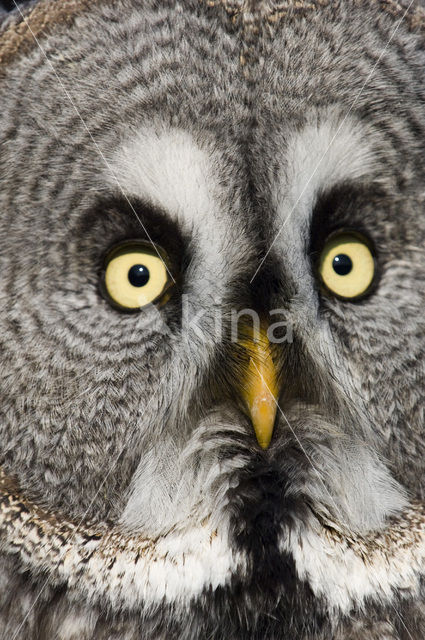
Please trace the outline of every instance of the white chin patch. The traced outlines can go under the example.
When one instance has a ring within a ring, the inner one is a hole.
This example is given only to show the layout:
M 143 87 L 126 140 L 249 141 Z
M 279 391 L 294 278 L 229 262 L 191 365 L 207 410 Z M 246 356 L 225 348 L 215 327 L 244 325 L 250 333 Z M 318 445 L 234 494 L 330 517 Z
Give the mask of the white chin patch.
M 226 532 L 213 528 L 208 520 L 201 525 L 174 530 L 154 540 L 141 535 L 126 533 L 120 527 L 93 529 L 48 517 L 18 495 L 5 494 L 0 511 L 0 528 L 2 552 L 19 555 L 23 568 L 45 579 L 47 575 L 51 585 L 63 585 L 89 603 L 109 603 L 113 609 L 148 609 L 166 601 L 185 606 L 202 594 L 203 590 L 229 585 L 233 575 L 242 581 L 247 574 L 246 556 L 234 550 Z M 281 535 L 280 550 L 293 556 L 298 577 L 307 582 L 330 614 L 347 613 L 354 607 L 360 608 L 370 601 L 386 604 L 391 602 L 397 589 L 409 597 L 417 597 L 425 569 L 425 510 L 422 504 L 414 504 L 390 524 L 388 529 L 363 536 L 343 536 L 329 522 L 324 528 L 313 515 L 307 525 L 301 525 Z

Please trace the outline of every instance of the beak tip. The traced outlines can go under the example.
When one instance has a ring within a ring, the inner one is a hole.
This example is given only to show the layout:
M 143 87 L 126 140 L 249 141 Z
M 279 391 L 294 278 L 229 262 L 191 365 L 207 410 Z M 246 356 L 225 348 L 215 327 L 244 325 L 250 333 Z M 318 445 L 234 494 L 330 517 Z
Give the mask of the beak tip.
M 270 440 L 267 441 L 263 440 L 258 440 L 258 443 L 262 450 L 266 450 L 269 446 L 270 444 Z
M 262 407 L 262 411 L 256 412 L 251 410 L 251 418 L 258 443 L 263 450 L 265 450 L 269 447 L 273 433 L 276 414 L 276 406 L 268 404 Z

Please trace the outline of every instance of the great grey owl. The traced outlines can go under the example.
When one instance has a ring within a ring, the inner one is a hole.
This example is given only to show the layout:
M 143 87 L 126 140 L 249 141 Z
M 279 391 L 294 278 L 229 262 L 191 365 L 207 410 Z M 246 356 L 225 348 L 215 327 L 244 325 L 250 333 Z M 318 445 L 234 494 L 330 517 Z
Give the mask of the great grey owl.
M 425 446 L 424 442 L 425 262 L 425 14 L 419 3 L 380 0 L 41 0 L 29 3 L 4 2 L 0 20 L 0 636 L 1 640 L 420 640 L 425 637 Z

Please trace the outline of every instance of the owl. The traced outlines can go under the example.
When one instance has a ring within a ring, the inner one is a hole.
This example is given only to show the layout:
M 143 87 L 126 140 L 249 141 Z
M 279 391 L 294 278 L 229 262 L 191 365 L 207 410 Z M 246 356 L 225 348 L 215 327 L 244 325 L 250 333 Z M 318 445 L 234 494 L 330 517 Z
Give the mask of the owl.
M 28 3 L 2 2 L 0 24 L 0 640 L 422 640 L 425 636 L 425 441 L 424 437 L 425 275 L 425 12 L 421 3 L 390 0 L 42 0 Z

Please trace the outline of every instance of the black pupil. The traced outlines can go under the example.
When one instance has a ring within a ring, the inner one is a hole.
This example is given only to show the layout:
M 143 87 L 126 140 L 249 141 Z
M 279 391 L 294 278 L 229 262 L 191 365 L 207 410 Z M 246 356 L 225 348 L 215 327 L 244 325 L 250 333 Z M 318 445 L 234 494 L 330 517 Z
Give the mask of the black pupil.
M 145 265 L 137 264 L 132 266 L 129 270 L 128 275 L 128 279 L 131 284 L 136 287 L 141 287 L 146 285 L 149 280 L 150 276 L 148 268 Z
M 335 272 L 339 275 L 343 276 L 349 274 L 353 267 L 352 261 L 348 255 L 344 254 L 339 254 L 334 257 L 332 265 Z

